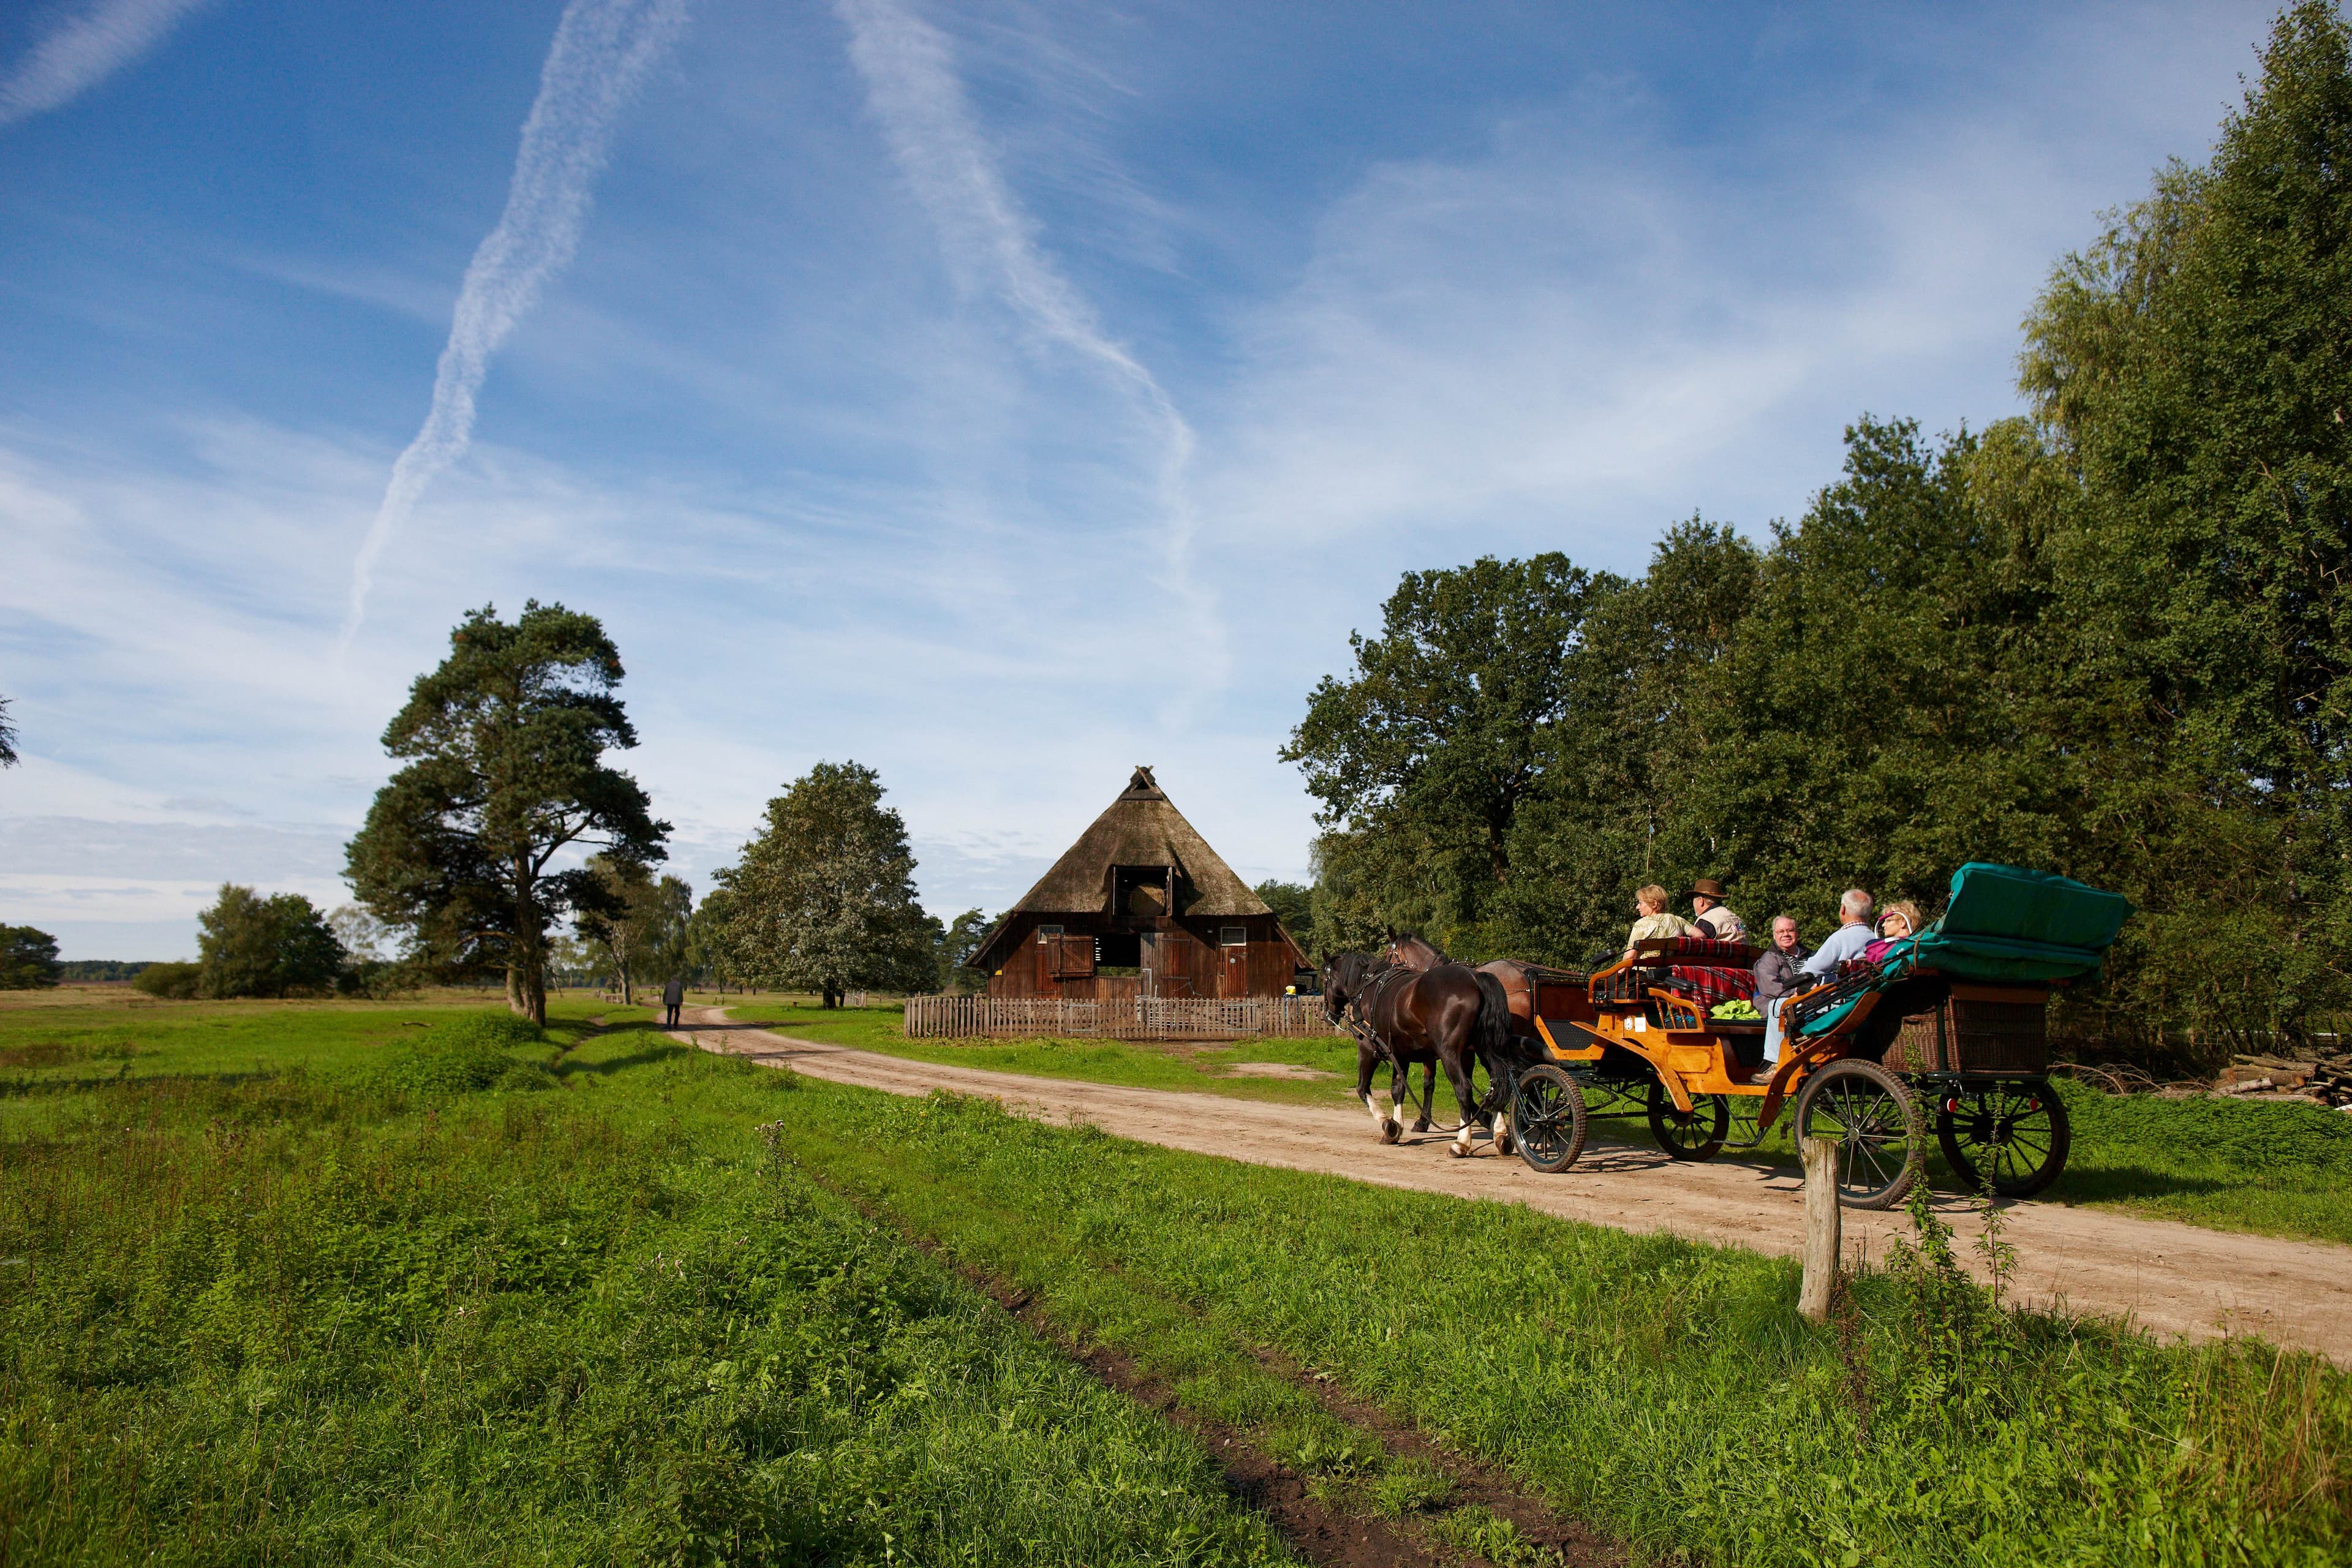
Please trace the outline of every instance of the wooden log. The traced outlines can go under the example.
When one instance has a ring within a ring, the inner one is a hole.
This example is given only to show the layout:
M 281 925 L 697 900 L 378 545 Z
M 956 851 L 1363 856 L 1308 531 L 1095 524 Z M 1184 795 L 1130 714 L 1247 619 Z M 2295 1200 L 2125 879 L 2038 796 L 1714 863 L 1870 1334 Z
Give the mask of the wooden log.
M 1805 1236 L 1799 1310 L 1801 1317 L 1818 1324 L 1828 1320 L 1841 1258 L 1842 1220 L 1836 1177 L 1837 1139 L 1816 1136 L 1805 1139 L 1802 1153 L 1805 1176 Z

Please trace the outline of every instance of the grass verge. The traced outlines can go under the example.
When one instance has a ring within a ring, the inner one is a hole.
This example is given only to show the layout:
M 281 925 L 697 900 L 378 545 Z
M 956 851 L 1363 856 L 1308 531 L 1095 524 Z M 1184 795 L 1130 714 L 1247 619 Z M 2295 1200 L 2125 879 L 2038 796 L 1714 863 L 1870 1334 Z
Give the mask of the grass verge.
M 814 1085 L 788 1102 L 782 1136 L 804 1165 L 976 1266 L 1031 1291 L 1070 1329 L 1163 1366 L 1184 1396 L 1213 1415 L 1258 1419 L 1277 1443 L 1294 1418 L 1250 1373 L 1245 1348 L 1261 1344 L 1454 1445 L 1506 1467 L 1554 1500 L 1661 1557 L 1740 1564 L 2336 1563 L 2352 1548 L 2352 1380 L 2319 1359 L 2247 1342 L 2170 1348 L 2116 1326 L 1997 1311 L 1934 1255 L 1856 1282 L 1832 1327 L 1812 1331 L 1794 1318 L 1795 1266 L 1663 1237 L 1636 1237 L 1511 1209 L 1234 1163 L 1012 1119 L 989 1105 L 939 1097 L 924 1103 Z M 1371 1456 L 1361 1480 L 1328 1472 L 1370 1491 L 1389 1472 Z

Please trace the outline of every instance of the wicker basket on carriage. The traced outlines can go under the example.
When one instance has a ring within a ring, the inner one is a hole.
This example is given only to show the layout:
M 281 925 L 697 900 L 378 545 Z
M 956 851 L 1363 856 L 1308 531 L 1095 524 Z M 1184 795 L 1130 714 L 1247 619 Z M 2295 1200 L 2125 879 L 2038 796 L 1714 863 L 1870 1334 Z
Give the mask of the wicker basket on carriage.
M 1905 1074 L 2022 1077 L 2044 1075 L 2049 1064 L 2046 994 L 1957 984 L 1951 996 L 1935 1010 L 1907 1017 L 1882 1060 L 1889 1069 Z

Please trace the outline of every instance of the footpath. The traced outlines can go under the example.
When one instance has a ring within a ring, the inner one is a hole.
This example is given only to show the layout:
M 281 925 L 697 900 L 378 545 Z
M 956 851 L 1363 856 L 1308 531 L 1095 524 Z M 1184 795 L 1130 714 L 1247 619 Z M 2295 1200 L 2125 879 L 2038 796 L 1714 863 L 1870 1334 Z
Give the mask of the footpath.
M 1008 1110 L 1057 1122 L 1081 1119 L 1119 1137 L 1270 1166 L 1323 1173 L 1381 1184 L 1522 1205 L 1542 1213 L 1634 1232 L 1661 1231 L 1783 1257 L 1799 1254 L 1803 1235 L 1801 1180 L 1795 1172 L 1731 1160 L 1681 1164 L 1647 1147 L 1594 1142 L 1570 1172 L 1546 1177 L 1480 1142 L 1475 1159 L 1449 1158 L 1446 1136 L 1428 1135 L 1391 1146 L 1379 1144 L 1366 1115 L 1352 1109 L 1286 1106 L 1215 1095 L 1127 1088 L 936 1065 L 795 1038 L 729 1020 L 722 1009 L 697 1008 L 674 1039 L 830 1081 L 920 1098 L 937 1089 L 1001 1100 Z M 2166 1337 L 2201 1339 L 2247 1331 L 2352 1365 L 2352 1247 L 2227 1232 L 2030 1200 L 2003 1205 L 2004 1237 L 2016 1252 L 2011 1300 L 2089 1314 L 2126 1316 Z M 1884 1257 L 1889 1243 L 1911 1233 L 1906 1215 L 1846 1211 L 1843 1231 L 1850 1264 Z M 1939 1194 L 1936 1206 L 1958 1233 L 1957 1246 L 1973 1269 L 1977 1212 L 1964 1198 Z

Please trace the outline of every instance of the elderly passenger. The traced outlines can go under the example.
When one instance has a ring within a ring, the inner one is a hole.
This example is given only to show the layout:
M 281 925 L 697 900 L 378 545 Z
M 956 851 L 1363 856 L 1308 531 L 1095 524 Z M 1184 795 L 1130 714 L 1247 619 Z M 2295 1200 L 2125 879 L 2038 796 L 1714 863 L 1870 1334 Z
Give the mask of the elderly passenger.
M 1840 904 L 1841 927 L 1809 956 L 1799 961 L 1790 992 L 1759 1004 L 1766 1016 L 1767 1029 L 1764 1046 L 1765 1069 L 1769 1071 L 1778 1061 L 1783 1036 L 1780 1013 L 1788 995 L 1811 988 L 1813 983 L 1833 977 L 1841 962 L 1859 957 L 1872 940 L 1870 924 L 1873 899 L 1864 889 L 1849 889 L 1842 897 Z M 1767 954 L 1767 963 L 1778 954 L 1779 920 L 1775 920 L 1776 954 Z M 1793 942 L 1794 921 L 1790 927 Z
M 1651 939 L 1684 937 L 1692 934 L 1693 927 L 1679 916 L 1666 911 L 1670 894 L 1663 886 L 1653 884 L 1640 889 L 1635 895 L 1637 918 L 1631 931 L 1624 956 L 1633 956 L 1639 942 Z
M 1881 913 L 1878 938 L 1864 948 L 1862 957 L 1868 963 L 1881 963 L 1896 943 L 1918 934 L 1921 929 L 1920 916 L 1916 904 L 1906 900 L 1891 904 Z
M 1867 891 L 1857 888 L 1846 890 L 1840 901 L 1841 925 L 1802 965 L 1802 973 L 1811 977 L 1833 978 L 1840 964 L 1859 958 L 1873 939 L 1870 921 L 1874 900 Z
M 1765 1002 L 1788 994 L 1800 986 L 1800 967 L 1811 953 L 1801 942 L 1796 918 L 1785 913 L 1775 916 L 1770 923 L 1771 945 L 1752 968 L 1756 984 L 1754 995 L 1759 1006 Z

